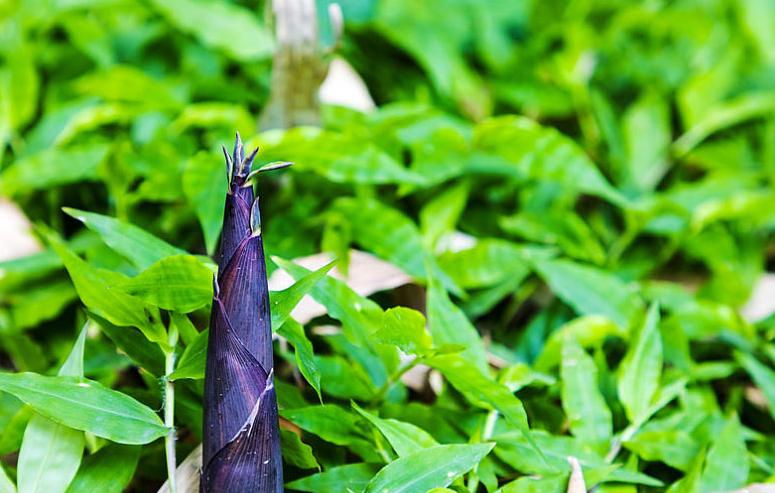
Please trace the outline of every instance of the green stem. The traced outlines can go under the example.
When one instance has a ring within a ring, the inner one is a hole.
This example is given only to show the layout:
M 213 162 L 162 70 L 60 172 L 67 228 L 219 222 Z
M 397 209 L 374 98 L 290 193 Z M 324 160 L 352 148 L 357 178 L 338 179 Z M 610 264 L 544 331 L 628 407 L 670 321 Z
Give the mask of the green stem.
M 412 368 L 421 362 L 422 358 L 421 357 L 417 357 L 391 374 L 388 379 L 370 401 L 370 404 L 375 404 L 382 401 L 387 393 L 394 384 L 399 381 L 404 374 Z
M 169 493 L 177 493 L 176 476 L 176 450 L 175 446 L 176 438 L 176 431 L 174 427 L 174 409 L 175 399 L 174 384 L 168 377 L 174 371 L 175 361 L 175 352 L 174 347 L 165 352 L 165 370 L 164 385 L 165 389 L 164 410 L 164 423 L 170 429 L 165 438 L 166 457 L 167 461 Z

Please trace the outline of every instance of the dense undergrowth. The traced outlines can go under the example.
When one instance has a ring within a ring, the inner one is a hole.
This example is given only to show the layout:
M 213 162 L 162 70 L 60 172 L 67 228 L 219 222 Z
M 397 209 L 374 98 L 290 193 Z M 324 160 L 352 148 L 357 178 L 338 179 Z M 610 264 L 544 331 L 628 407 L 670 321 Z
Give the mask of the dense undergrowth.
M 320 126 L 254 133 L 270 84 L 271 37 L 254 2 L 181 0 L 13 0 L 0 5 L 0 193 L 20 206 L 35 225 L 44 251 L 0 266 L 0 491 L 104 491 L 155 492 L 164 480 L 163 378 L 173 360 L 179 462 L 201 442 L 203 361 L 214 265 L 227 182 L 219 149 L 240 129 L 247 145 L 261 145 L 256 162 L 294 161 L 295 167 L 259 181 L 268 270 L 285 269 L 298 283 L 273 296 L 276 374 L 288 491 L 421 493 L 442 486 L 458 492 L 566 492 L 572 455 L 581 462 L 587 486 L 601 493 L 730 491 L 775 477 L 775 306 L 745 305 L 772 261 L 775 203 L 775 5 L 765 0 L 541 1 L 455 0 L 442 8 L 430 1 L 342 2 L 346 26 L 339 53 L 358 70 L 379 108 L 367 113 L 326 105 Z M 350 247 L 370 252 L 408 273 L 417 284 L 361 297 L 339 280 L 295 266 L 290 260 L 327 250 L 346 271 Z M 303 325 L 287 315 L 307 291 L 328 311 Z

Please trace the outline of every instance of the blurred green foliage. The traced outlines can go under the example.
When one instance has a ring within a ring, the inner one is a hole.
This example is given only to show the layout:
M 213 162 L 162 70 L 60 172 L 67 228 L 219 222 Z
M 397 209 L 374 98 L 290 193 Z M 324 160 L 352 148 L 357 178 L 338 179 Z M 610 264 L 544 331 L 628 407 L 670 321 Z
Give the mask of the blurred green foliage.
M 427 0 L 343 1 L 345 32 L 338 52 L 359 72 L 379 108 L 368 113 L 326 105 L 321 127 L 254 132 L 269 93 L 273 37 L 263 18 L 266 5 L 220 0 L 9 0 L 0 4 L 0 194 L 19 205 L 51 247 L 34 256 L 0 263 L 0 366 L 0 491 L 42 491 L 26 482 L 39 462 L 29 436 L 50 436 L 53 425 L 73 435 L 55 448 L 64 459 L 49 471 L 69 491 L 155 491 L 165 476 L 160 426 L 147 411 L 161 408 L 160 377 L 171 324 L 181 335 L 176 407 L 181 455 L 197 446 L 201 432 L 201 374 L 210 263 L 202 255 L 216 252 L 226 181 L 219 146 L 232 140 L 235 128 L 261 149 L 258 162 L 294 161 L 294 168 L 260 180 L 266 252 L 287 259 L 332 250 L 346 268 L 349 247 L 367 250 L 403 269 L 427 289 L 427 302 L 389 291 L 364 299 L 339 282 L 277 260 L 299 282 L 279 295 L 285 316 L 274 328 L 292 344 L 276 346 L 281 415 L 303 434 L 282 433 L 289 491 L 384 491 L 566 491 L 570 455 L 580 459 L 588 483 L 602 493 L 724 491 L 775 478 L 775 306 L 753 321 L 739 314 L 760 278 L 772 267 L 775 202 L 775 3 L 768 0 L 452 0 L 441 4 Z M 79 411 L 35 398 L 40 388 L 67 396 L 81 388 L 56 373 L 69 354 L 83 358 L 83 372 L 94 391 L 130 396 L 148 435 L 141 449 L 114 430 L 95 429 L 78 421 Z M 328 310 L 303 328 L 286 313 L 307 290 Z M 445 377 L 427 390 L 407 389 L 399 377 L 420 362 Z M 318 7 L 323 43 L 332 43 L 324 0 Z M 152 289 L 167 274 L 184 281 L 168 292 Z M 421 471 L 429 473 L 422 486 L 404 486 Z M 87 317 L 91 328 L 85 341 L 76 337 Z

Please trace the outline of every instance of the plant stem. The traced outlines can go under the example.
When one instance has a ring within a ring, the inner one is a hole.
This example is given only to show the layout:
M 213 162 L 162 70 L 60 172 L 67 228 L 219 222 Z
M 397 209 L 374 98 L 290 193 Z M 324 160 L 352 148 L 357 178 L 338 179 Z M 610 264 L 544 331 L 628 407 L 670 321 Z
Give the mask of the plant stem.
M 370 401 L 370 404 L 375 404 L 382 401 L 392 386 L 399 381 L 404 374 L 422 361 L 422 357 L 417 357 L 391 374 L 388 379 Z
M 171 349 L 165 352 L 165 370 L 164 385 L 165 389 L 164 408 L 164 423 L 170 429 L 165 438 L 166 457 L 167 461 L 168 477 L 169 493 L 177 493 L 176 476 L 176 450 L 175 446 L 176 438 L 176 431 L 174 427 L 174 406 L 175 402 L 174 383 L 169 379 L 169 375 L 174 371 L 175 361 L 174 344 Z

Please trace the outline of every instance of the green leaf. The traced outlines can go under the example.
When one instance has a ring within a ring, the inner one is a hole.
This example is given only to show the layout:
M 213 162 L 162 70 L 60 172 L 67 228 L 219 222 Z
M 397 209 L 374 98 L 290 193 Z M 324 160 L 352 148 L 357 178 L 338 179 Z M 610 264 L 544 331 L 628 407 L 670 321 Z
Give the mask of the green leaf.
M 749 469 L 748 451 L 743 436 L 743 431 L 737 415 L 733 414 L 727 421 L 721 432 L 714 440 L 708 452 L 705 466 L 702 473 L 700 493 L 735 490 L 745 485 L 748 479 Z
M 0 465 L 0 493 L 17 493 L 16 487 L 8 476 L 1 463 Z
M 555 474 L 539 478 L 527 476 L 520 478 L 505 485 L 498 490 L 497 493 L 564 493 L 567 489 L 569 474 Z
M 427 307 L 428 329 L 436 345 L 447 344 L 459 344 L 466 348 L 462 355 L 469 362 L 481 371 L 485 371 L 488 367 L 487 356 L 481 336 L 459 307 L 452 302 L 447 293 L 437 281 L 431 280 L 428 287 L 427 296 Z
M 294 423 L 304 430 L 317 435 L 325 440 L 338 445 L 349 445 L 367 443 L 357 425 L 357 417 L 339 406 L 328 404 L 324 406 L 313 406 L 301 408 L 280 410 L 280 415 Z
M 3 171 L 0 177 L 0 193 L 11 195 L 21 191 L 47 189 L 57 186 L 85 180 L 92 181 L 98 177 L 97 169 L 105 159 L 110 149 L 110 144 L 91 144 L 93 145 L 63 149 L 47 149 L 37 153 L 26 156 L 15 161 Z
M 333 267 L 336 262 L 331 262 L 323 267 L 298 279 L 293 285 L 286 289 L 278 292 L 276 291 L 270 292 L 270 304 L 272 316 L 272 326 L 275 331 L 281 328 L 283 324 L 295 307 L 301 300 Z
M 59 376 L 69 376 L 82 377 L 84 376 L 83 369 L 84 349 L 88 326 L 88 321 L 81 330 L 78 335 L 71 351 L 66 360 L 61 367 L 59 372 Z
M 625 184 L 631 186 L 640 191 L 653 191 L 668 169 L 668 152 L 672 139 L 671 118 L 669 105 L 667 99 L 656 93 L 648 93 L 642 96 L 629 108 L 624 116 L 623 125 L 628 157 Z
M 78 470 L 83 452 L 85 441 L 83 432 L 63 426 L 40 415 L 36 415 L 30 421 L 25 431 L 24 438 L 19 456 L 18 469 L 18 487 L 19 493 L 63 493 L 66 489 Z
M 297 364 L 303 376 L 316 392 L 322 405 L 322 398 L 320 388 L 320 374 L 316 365 L 314 352 L 312 344 L 306 336 L 303 326 L 291 318 L 287 318 L 280 328 L 276 333 L 286 339 L 294 346 Z
M 369 421 L 382 433 L 389 442 L 400 458 L 426 448 L 438 446 L 439 444 L 434 438 L 423 429 L 409 423 L 393 419 L 383 419 L 375 416 L 359 407 L 356 403 L 352 402 L 351 405 L 358 413 Z
M 158 345 L 150 341 L 139 331 L 129 327 L 119 327 L 98 316 L 93 313 L 89 313 L 89 318 L 95 322 L 102 333 L 106 335 L 116 346 L 120 351 L 124 353 L 138 366 L 144 369 L 153 375 L 160 376 L 164 374 L 164 354 Z
M 642 308 L 642 302 L 636 293 L 635 287 L 627 284 L 613 275 L 605 271 L 566 260 L 533 260 L 533 265 L 544 279 L 555 294 L 572 307 L 581 315 L 602 315 L 606 316 L 623 328 L 628 326 L 630 321 Z
M 280 432 L 282 456 L 287 463 L 299 468 L 304 469 L 320 468 L 310 446 L 302 442 L 298 434 L 281 428 Z
M 681 430 L 668 430 L 664 431 L 642 431 L 624 443 L 624 447 L 634 452 L 644 460 L 663 462 L 670 466 L 683 471 L 688 471 L 701 449 L 700 444 L 686 432 Z
M 561 372 L 562 382 L 562 403 L 563 409 L 568 417 L 570 430 L 575 437 L 590 444 L 606 444 L 612 435 L 612 418 L 611 413 L 599 389 L 597 368 L 594 361 L 579 344 L 573 336 L 568 335 L 563 343 Z
M 532 441 L 529 435 L 529 427 L 526 412 L 520 400 L 504 385 L 487 378 L 477 368 L 457 354 L 430 357 L 426 362 L 429 366 L 441 372 L 451 385 L 460 392 L 475 405 L 498 411 L 524 434 L 528 441 Z M 541 454 L 536 446 L 536 451 Z
M 156 414 L 150 409 L 127 395 L 108 389 L 94 381 L 82 381 L 69 377 L 50 377 L 29 373 L 0 373 L 0 390 L 9 392 L 32 407 L 40 414 L 60 424 L 79 430 L 86 431 L 119 443 L 132 444 L 143 444 L 148 443 L 165 434 L 167 429 Z
M 285 485 L 286 489 L 296 490 L 314 493 L 340 493 L 348 491 L 361 492 L 373 477 L 379 468 L 379 464 L 359 463 L 354 463 L 328 469 L 324 472 L 315 474 L 290 482 Z
M 642 325 L 634 336 L 619 369 L 618 386 L 619 397 L 626 411 L 631 423 L 639 423 L 648 418 L 648 411 L 653 398 L 659 386 L 660 376 L 662 372 L 663 350 L 661 338 L 658 327 L 659 321 L 659 306 L 655 304 L 650 307 Z
M 529 118 L 522 116 L 505 115 L 488 119 L 477 124 L 474 131 L 473 146 L 475 150 L 503 159 L 502 168 L 504 174 L 510 174 L 517 177 L 539 181 L 550 180 L 561 183 L 565 188 L 602 197 L 617 205 L 623 205 L 628 201 L 607 182 L 595 165 L 575 142 L 552 127 L 544 127 Z
M 439 239 L 445 234 L 453 231 L 464 209 L 469 196 L 471 186 L 469 181 L 461 180 L 458 184 L 444 190 L 425 205 L 420 211 L 420 222 L 424 243 L 430 252 L 434 252 Z
M 100 449 L 97 453 L 85 457 L 79 470 L 65 493 L 121 493 L 129 483 L 135 471 L 140 457 L 141 447 L 110 444 Z
M 182 103 L 176 99 L 170 89 L 164 82 L 152 77 L 141 69 L 128 65 L 116 65 L 104 70 L 88 73 L 73 84 L 75 90 L 83 95 L 98 96 L 107 102 L 132 103 L 155 109 L 178 109 Z
M 71 278 L 81 300 L 88 308 L 112 323 L 121 326 L 133 326 L 139 328 L 148 339 L 155 342 L 166 343 L 166 332 L 160 321 L 158 310 L 145 304 L 139 299 L 115 290 L 109 291 L 109 286 L 121 283 L 127 278 L 123 274 L 93 267 L 84 261 L 65 246 L 61 239 L 49 232 L 45 237 L 62 260 Z
M 205 374 L 206 356 L 208 343 L 209 329 L 206 329 L 198 334 L 191 343 L 187 346 L 182 355 L 175 370 L 167 377 L 171 380 L 175 380 L 187 378 L 194 379 L 203 379 Z
M 164 15 L 171 24 L 180 30 L 195 37 L 205 46 L 220 50 L 239 61 L 253 61 L 270 57 L 274 50 L 274 44 L 270 34 L 254 13 L 237 5 L 209 0 L 151 0 L 154 7 Z
M 404 352 L 408 354 L 416 354 L 424 352 L 432 347 L 433 341 L 425 329 L 425 317 L 418 311 L 403 307 L 397 307 L 386 310 L 383 314 L 383 327 L 371 336 L 374 340 L 386 344 L 392 344 L 397 346 Z
M 91 230 L 98 234 L 107 245 L 130 261 L 139 269 L 146 269 L 158 261 L 165 257 L 176 255 L 187 255 L 185 251 L 173 246 L 138 227 L 115 218 L 98 214 L 65 207 L 63 211 L 82 222 Z
M 0 76 L 0 94 L 2 94 L 2 104 L 0 104 L 0 119 L 7 120 L 12 128 L 21 132 L 22 128 L 34 117 L 38 106 L 40 83 L 40 77 L 35 65 L 35 53 L 33 49 L 33 45 L 22 42 L 10 46 L 6 37 L 3 43 L 7 45 L 3 51 L 4 61 Z M 14 22 L 9 19 L 7 26 L 13 26 Z
M 775 417 L 775 372 L 768 367 L 761 363 L 753 356 L 747 353 L 741 352 L 735 352 L 735 358 L 751 377 L 757 386 L 763 393 L 766 399 L 769 404 L 768 408 L 771 416 Z
M 217 159 L 212 153 L 203 151 L 198 153 L 189 160 L 183 173 L 182 181 L 184 194 L 196 213 L 202 229 L 208 254 L 211 255 L 215 252 L 222 226 L 225 203 L 225 196 L 228 189 L 224 164 Z
M 369 140 L 356 133 L 349 134 L 308 127 L 290 129 L 283 132 L 271 131 L 259 136 L 262 147 L 260 158 L 262 162 L 281 161 L 293 161 L 295 172 L 302 173 L 314 172 L 335 183 L 358 184 L 376 184 L 399 183 L 422 185 L 426 182 L 422 177 L 407 169 L 400 163 Z
M 435 260 L 424 248 L 422 236 L 415 223 L 402 213 L 373 199 L 339 198 L 332 206 L 332 210 L 342 214 L 350 220 L 353 239 L 363 247 L 373 252 L 378 256 L 392 263 L 416 278 L 423 279 L 431 275 L 438 278 L 445 288 L 458 295 L 462 294 L 461 290 L 448 275 L 439 268 Z M 430 271 L 426 270 L 429 264 Z
M 442 445 L 424 449 L 402 457 L 388 464 L 377 473 L 367 486 L 363 493 L 372 493 L 388 491 L 392 493 L 414 493 L 447 486 L 472 468 L 493 449 L 494 444 L 489 443 L 475 444 Z
M 176 311 L 182 313 L 188 313 L 207 305 L 212 299 L 213 294 L 212 290 L 213 272 L 194 256 L 188 255 L 176 255 L 161 259 L 134 277 L 111 286 L 112 291 L 118 290 L 139 298 L 147 303 L 164 309 Z

